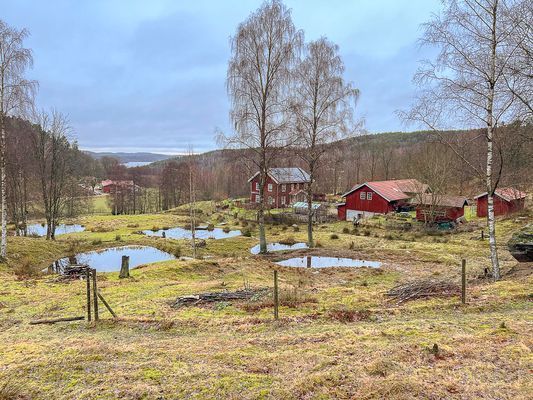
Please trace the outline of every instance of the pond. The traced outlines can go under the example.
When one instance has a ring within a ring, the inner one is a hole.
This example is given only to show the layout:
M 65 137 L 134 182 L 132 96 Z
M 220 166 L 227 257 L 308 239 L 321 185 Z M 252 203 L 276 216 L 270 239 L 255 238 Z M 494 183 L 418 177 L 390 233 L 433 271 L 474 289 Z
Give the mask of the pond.
M 333 267 L 363 267 L 378 268 L 381 266 L 381 262 L 374 261 L 360 260 L 348 258 L 313 256 L 303 256 L 280 261 L 276 263 L 281 266 L 298 267 L 324 268 Z
M 65 257 L 54 262 L 50 267 L 49 272 L 60 273 L 67 267 L 71 265 L 80 265 L 78 264 L 88 265 L 100 272 L 107 272 L 120 271 L 122 256 L 125 255 L 130 257 L 129 264 L 130 269 L 134 268 L 140 265 L 163 261 L 172 260 L 177 258 L 173 255 L 165 252 L 153 247 L 147 246 L 123 246 L 82 253 L 69 257 Z
M 85 230 L 84 226 L 77 224 L 61 224 L 56 226 L 55 236 L 59 235 L 73 233 L 81 232 Z M 28 235 L 46 236 L 47 229 L 47 225 L 35 224 L 29 224 L 28 227 Z
M 151 236 L 164 237 L 172 239 L 192 239 L 192 235 L 191 230 L 179 227 L 174 228 L 157 230 L 158 231 L 149 230 L 145 230 L 142 232 L 146 235 Z M 228 232 L 224 232 L 223 228 L 215 228 L 211 231 L 202 229 L 201 230 L 197 229 L 195 232 L 196 239 L 222 239 L 234 237 L 239 236 L 242 234 L 240 230 L 232 230 Z
M 308 247 L 306 243 L 299 242 L 301 243 L 295 243 L 291 245 L 278 243 L 268 243 L 267 246 L 267 252 L 285 251 L 292 250 L 304 249 L 308 248 Z M 259 254 L 260 248 L 259 244 L 250 249 L 250 252 L 255 255 L 255 254 Z

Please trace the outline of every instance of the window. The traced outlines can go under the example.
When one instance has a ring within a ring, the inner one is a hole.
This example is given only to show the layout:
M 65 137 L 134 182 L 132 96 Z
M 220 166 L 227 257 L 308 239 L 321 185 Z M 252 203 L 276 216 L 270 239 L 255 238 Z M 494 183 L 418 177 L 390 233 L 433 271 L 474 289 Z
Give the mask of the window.
M 272 184 L 268 184 L 268 192 L 272 192 L 273 189 L 273 185 Z
M 269 196 L 268 198 L 268 202 L 270 205 L 274 204 L 274 200 L 272 196 Z
M 260 203 L 260 196 L 258 195 L 255 196 L 255 201 L 256 203 Z
M 360 192 L 360 200 L 365 200 L 366 198 L 366 192 Z
M 255 185 L 255 190 L 258 191 L 259 191 L 259 182 L 256 182 Z
M 374 193 L 370 192 L 367 192 L 367 194 L 366 199 L 368 200 L 372 200 L 372 194 Z
M 281 186 L 281 192 L 286 192 L 286 186 L 287 185 L 283 184 Z
M 286 204 L 286 200 L 285 196 L 281 196 L 281 204 L 284 205 Z
M 291 185 L 291 191 L 295 189 L 295 185 L 293 182 Z

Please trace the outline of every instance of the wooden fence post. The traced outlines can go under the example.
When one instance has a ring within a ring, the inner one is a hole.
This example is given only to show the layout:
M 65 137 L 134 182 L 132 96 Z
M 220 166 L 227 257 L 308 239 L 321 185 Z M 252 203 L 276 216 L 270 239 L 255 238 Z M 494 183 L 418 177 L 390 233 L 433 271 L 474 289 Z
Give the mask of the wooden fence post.
M 99 321 L 98 306 L 98 299 L 97 282 L 97 278 L 96 269 L 92 269 L 93 286 L 93 290 L 94 310 L 94 317 L 95 321 Z
M 122 258 L 121 268 L 119 276 L 120 279 L 127 278 L 131 277 L 130 276 L 129 271 L 129 256 L 123 255 Z
M 307 256 L 306 259 L 306 264 L 307 268 L 311 268 L 312 264 L 312 260 L 311 256 Z
M 464 259 L 462 259 L 461 272 L 462 281 L 461 290 L 461 298 L 462 304 L 466 304 L 466 260 Z
M 90 268 L 86 267 L 86 281 L 87 301 L 87 321 L 90 322 L 91 320 L 91 272 Z
M 274 299 L 274 316 L 275 320 L 278 320 L 279 316 L 279 305 L 278 286 L 278 271 L 274 269 L 274 295 L 273 293 Z
M 98 291 L 98 296 L 104 305 L 112 315 L 115 318 L 117 318 L 117 316 L 105 299 Z

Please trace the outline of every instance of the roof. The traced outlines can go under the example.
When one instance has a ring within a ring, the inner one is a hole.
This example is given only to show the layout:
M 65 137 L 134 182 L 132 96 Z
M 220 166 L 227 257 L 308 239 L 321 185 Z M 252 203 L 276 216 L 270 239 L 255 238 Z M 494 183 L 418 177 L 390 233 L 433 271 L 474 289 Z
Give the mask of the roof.
M 411 198 L 410 193 L 423 193 L 427 191 L 428 185 L 422 183 L 415 179 L 405 179 L 401 180 L 396 180 L 380 181 L 366 182 L 355 186 L 341 197 L 345 197 L 362 187 L 366 186 L 373 190 L 389 202 Z
M 499 197 L 507 201 L 511 201 L 526 198 L 527 194 L 527 193 L 521 191 L 515 188 L 510 187 L 506 187 L 504 188 L 499 188 L 495 190 L 495 194 Z M 489 193 L 485 192 L 483 193 L 478 195 L 473 199 L 477 199 L 485 196 Z
M 294 183 L 306 183 L 310 182 L 310 177 L 308 173 L 302 169 L 298 167 L 290 167 L 286 168 L 269 168 L 268 174 L 275 182 L 279 184 Z M 258 172 L 247 181 L 249 182 L 257 176 L 260 173 Z
M 413 200 L 414 204 L 425 205 L 433 205 L 442 207 L 463 208 L 465 204 L 468 204 L 466 197 L 459 196 L 439 195 L 426 194 L 422 194 L 420 197 Z
M 291 206 L 294 208 L 307 208 L 308 206 L 309 205 L 305 202 L 296 202 Z M 312 209 L 317 209 L 321 207 L 323 205 L 320 203 L 312 203 Z

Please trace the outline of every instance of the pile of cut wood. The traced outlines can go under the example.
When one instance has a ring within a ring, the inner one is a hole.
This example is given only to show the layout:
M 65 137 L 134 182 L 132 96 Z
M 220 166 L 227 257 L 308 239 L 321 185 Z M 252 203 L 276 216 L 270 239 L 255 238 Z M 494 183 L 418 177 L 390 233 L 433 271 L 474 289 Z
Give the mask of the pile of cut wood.
M 433 280 L 428 279 L 424 280 L 417 280 L 405 283 L 394 287 L 387 292 L 387 295 L 396 299 L 400 303 L 411 300 L 433 297 L 448 297 L 460 294 L 460 287 L 452 282 L 445 280 Z
M 246 289 L 234 291 L 232 292 L 228 291 L 204 293 L 192 295 L 189 295 L 178 297 L 172 306 L 177 308 L 187 306 L 192 306 L 209 303 L 236 300 L 247 300 L 258 299 L 268 293 L 268 289 L 264 288 L 258 289 Z

